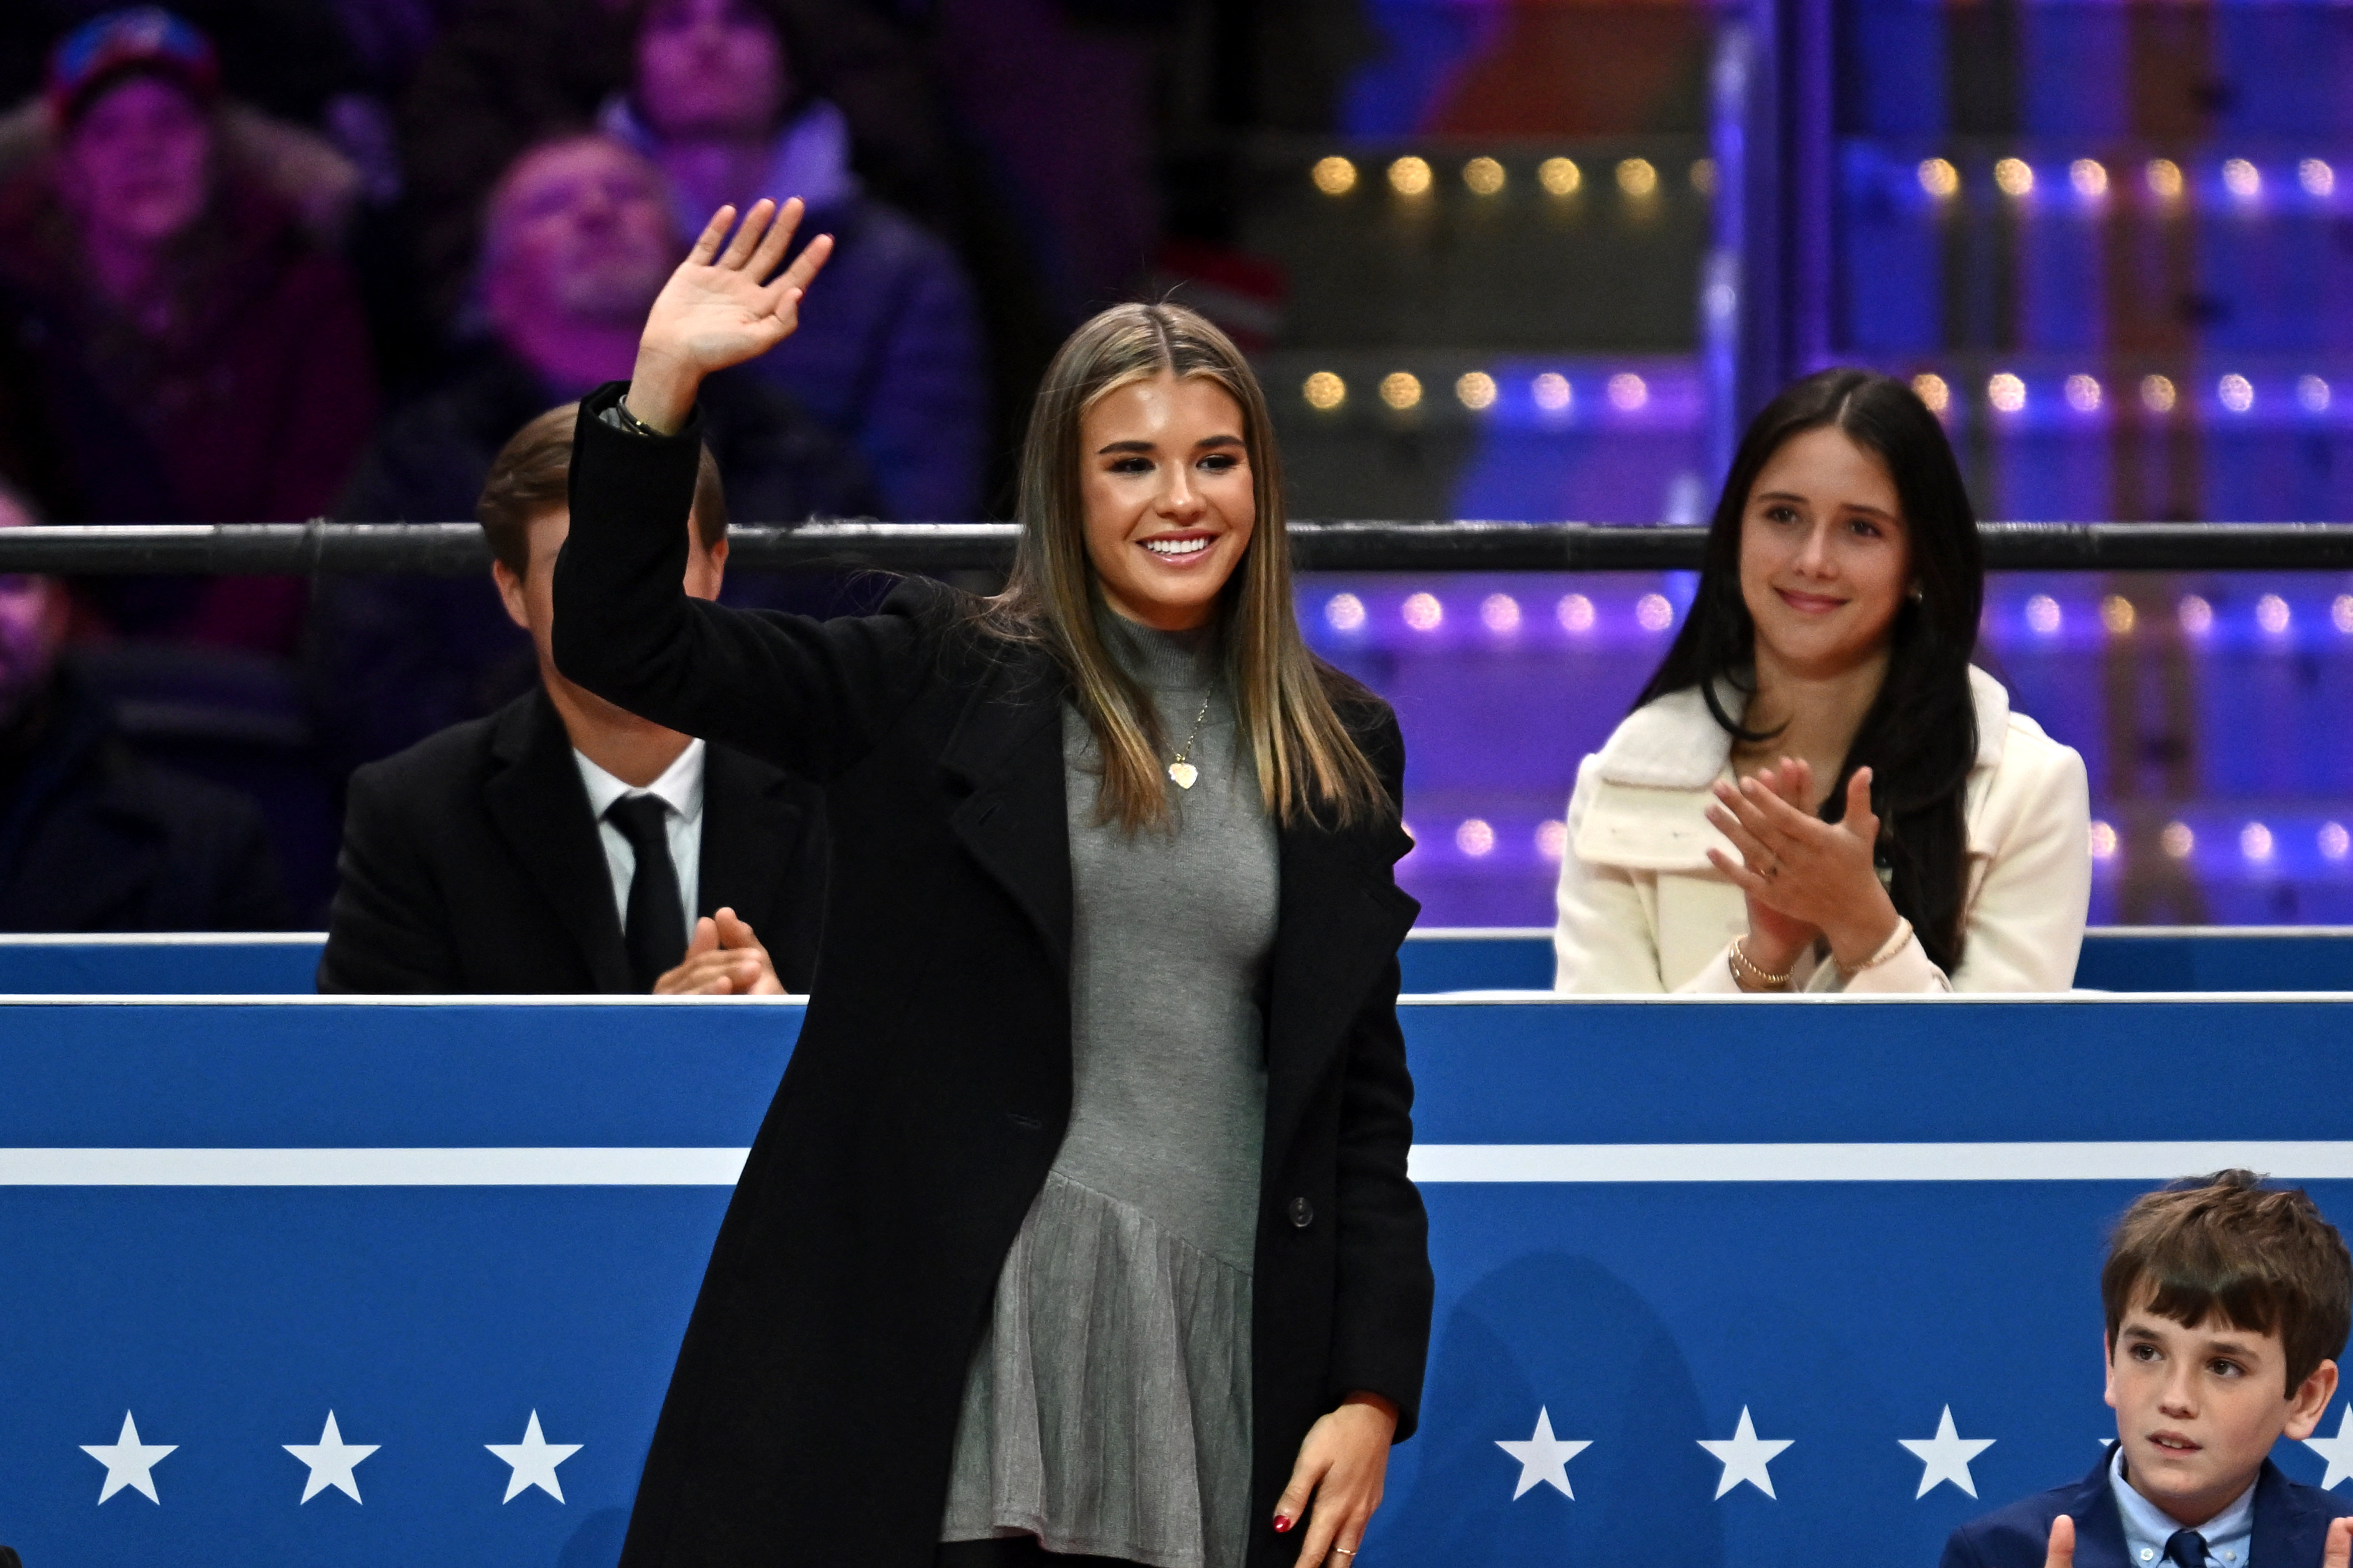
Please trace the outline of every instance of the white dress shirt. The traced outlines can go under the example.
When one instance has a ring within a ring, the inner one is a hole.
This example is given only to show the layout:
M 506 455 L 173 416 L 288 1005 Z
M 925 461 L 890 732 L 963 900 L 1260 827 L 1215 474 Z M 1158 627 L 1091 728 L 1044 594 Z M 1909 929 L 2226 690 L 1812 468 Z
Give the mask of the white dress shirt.
M 685 927 L 691 940 L 697 910 L 706 743 L 695 738 L 660 776 L 644 789 L 632 786 L 614 776 L 575 749 L 573 753 L 595 817 L 605 853 L 619 920 L 626 930 L 628 898 L 636 869 L 635 856 L 627 838 L 605 816 L 613 803 L 628 795 L 652 795 L 665 804 L 669 842 L 681 899 Z

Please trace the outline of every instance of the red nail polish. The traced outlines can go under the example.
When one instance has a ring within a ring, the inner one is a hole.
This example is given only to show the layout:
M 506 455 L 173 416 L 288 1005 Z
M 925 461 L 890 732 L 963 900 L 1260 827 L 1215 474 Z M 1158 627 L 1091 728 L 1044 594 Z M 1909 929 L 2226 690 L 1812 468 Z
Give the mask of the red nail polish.
M 1283 1515 L 1276 1514 L 1273 1522 L 1273 1527 L 1278 1533 L 1286 1532 L 1292 1528 L 1292 1521 Z

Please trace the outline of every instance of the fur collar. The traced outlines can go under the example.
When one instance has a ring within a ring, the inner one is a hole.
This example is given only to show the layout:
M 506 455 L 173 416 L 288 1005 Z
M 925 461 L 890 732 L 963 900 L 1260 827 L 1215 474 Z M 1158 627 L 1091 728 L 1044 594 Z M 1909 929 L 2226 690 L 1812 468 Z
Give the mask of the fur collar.
M 1636 710 L 1620 725 L 1598 755 L 1599 777 L 1609 784 L 1672 790 L 1703 790 L 1715 782 L 1729 761 L 1732 739 L 1709 712 L 1698 688 L 1694 687 L 1669 694 Z M 1972 666 L 1969 674 L 1978 730 L 1977 769 L 1998 767 L 2001 759 L 2009 728 L 2010 702 L 2006 689 L 1984 671 Z M 1727 682 L 1718 684 L 1719 698 L 1727 711 L 1738 712 L 1742 695 Z

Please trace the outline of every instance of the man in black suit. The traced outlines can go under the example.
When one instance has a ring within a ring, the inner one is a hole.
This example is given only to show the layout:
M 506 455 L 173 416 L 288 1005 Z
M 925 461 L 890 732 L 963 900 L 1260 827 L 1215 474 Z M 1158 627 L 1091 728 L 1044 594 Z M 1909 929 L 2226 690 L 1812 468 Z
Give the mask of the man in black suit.
M 496 556 L 492 573 L 510 616 L 533 635 L 540 687 L 486 718 L 460 723 L 353 773 L 319 989 L 330 993 L 770 994 L 810 988 L 822 908 L 825 843 L 820 794 L 772 766 L 637 718 L 567 681 L 550 660 L 553 566 L 570 527 L 565 489 L 575 411 L 568 406 L 534 418 L 500 453 L 476 508 Z M 716 468 L 706 449 L 691 519 L 686 591 L 715 598 L 726 563 L 725 509 Z
M 243 795 L 150 763 L 131 751 L 104 705 L 58 661 L 69 608 L 64 584 L 44 575 L 0 574 L 0 931 L 17 932 L 100 932 L 280 930 L 291 921 L 259 810 Z M 29 504 L 0 483 L 0 528 L 33 522 Z

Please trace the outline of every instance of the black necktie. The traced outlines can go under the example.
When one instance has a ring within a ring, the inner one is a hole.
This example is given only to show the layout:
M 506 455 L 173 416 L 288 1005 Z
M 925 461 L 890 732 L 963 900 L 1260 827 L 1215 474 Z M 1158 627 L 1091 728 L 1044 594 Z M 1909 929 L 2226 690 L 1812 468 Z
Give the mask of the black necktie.
M 634 983 L 639 992 L 649 992 L 659 976 L 681 963 L 686 945 L 684 915 L 676 868 L 670 851 L 667 805 L 659 796 L 639 794 L 617 800 L 606 812 L 606 818 L 630 845 L 636 863 L 628 898 L 624 935 Z
M 2165 1558 L 2179 1568 L 2206 1568 L 2208 1559 L 2206 1540 L 2196 1531 L 2181 1530 L 2168 1538 L 2164 1550 Z

